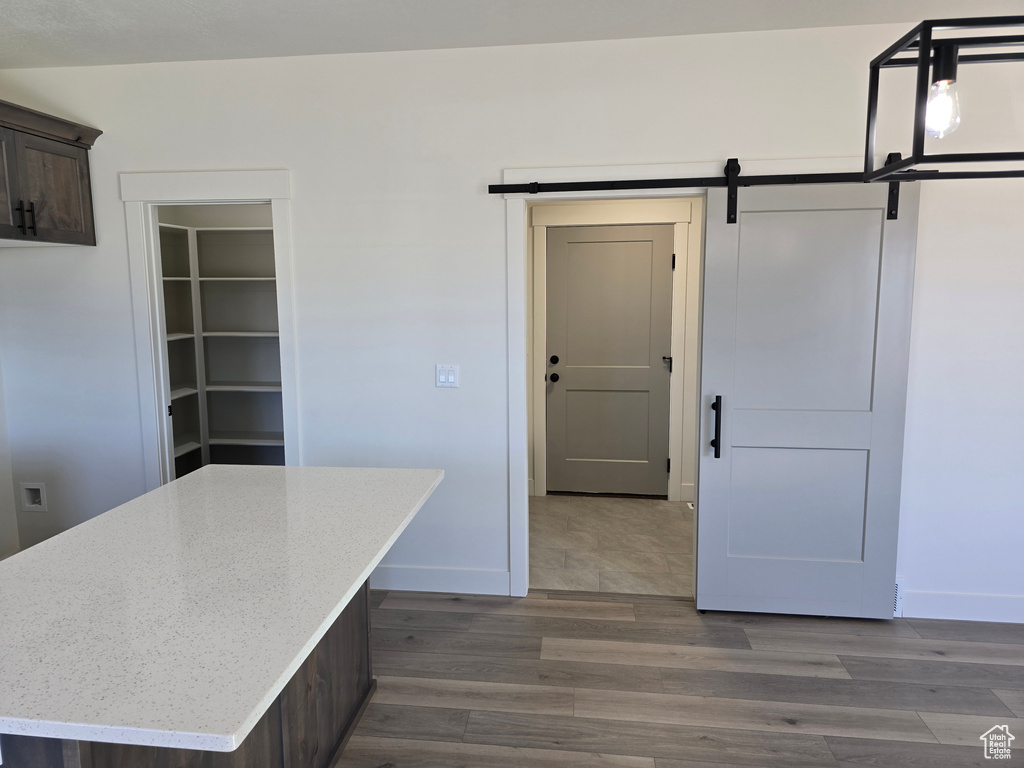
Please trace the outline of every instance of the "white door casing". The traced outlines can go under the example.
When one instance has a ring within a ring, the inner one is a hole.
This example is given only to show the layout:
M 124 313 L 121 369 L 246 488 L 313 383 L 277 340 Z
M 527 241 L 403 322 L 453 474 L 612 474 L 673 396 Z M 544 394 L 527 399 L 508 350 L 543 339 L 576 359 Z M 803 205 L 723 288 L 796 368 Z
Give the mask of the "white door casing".
M 121 198 L 125 206 L 142 432 L 141 436 L 146 489 L 151 490 L 168 481 L 168 445 L 166 412 L 168 395 L 164 385 L 164 371 L 160 368 L 165 339 L 162 327 L 162 275 L 159 260 L 157 209 L 159 205 L 202 203 L 270 203 L 272 212 L 281 361 L 285 451 L 286 465 L 303 464 L 300 438 L 290 218 L 290 183 L 288 170 L 249 170 L 239 171 L 148 172 L 120 174 Z
M 531 314 L 544 306 L 543 300 L 535 300 L 530 275 L 544 272 L 532 263 L 539 257 L 530 238 L 544 240 L 530 220 L 540 206 L 529 206 L 539 198 L 528 193 L 504 194 L 505 223 L 508 426 L 509 558 L 510 594 L 523 597 L 528 591 L 528 505 L 531 482 L 531 452 L 536 432 L 532 432 L 539 410 L 531 399 L 538 371 L 542 371 L 535 358 L 541 345 L 531 341 Z M 622 165 L 514 168 L 504 169 L 501 182 L 509 184 L 540 182 L 690 178 L 722 175 L 723 163 L 719 161 Z M 684 287 L 676 270 L 674 307 L 678 307 L 679 295 L 686 295 L 686 356 L 692 355 L 694 370 L 699 368 L 699 334 L 704 227 L 689 226 L 689 236 L 681 239 L 681 224 L 676 224 L 677 242 L 688 243 Z M 706 187 L 685 188 L 623 189 L 545 194 L 544 201 L 571 206 L 581 202 L 619 203 L 624 201 L 688 199 L 694 203 L 693 224 L 704 222 Z M 750 174 L 845 172 L 862 168 L 863 156 L 820 158 L 798 158 L 744 161 L 744 171 Z M 676 379 L 672 379 L 672 403 L 683 402 L 683 412 L 676 416 L 674 408 L 669 418 L 698 417 L 698 387 L 693 387 L 692 403 L 676 398 Z M 673 328 L 673 356 L 682 347 L 684 335 Z M 682 462 L 687 462 L 686 451 L 692 451 L 696 463 L 697 441 L 683 448 Z M 681 313 L 674 310 L 674 322 L 680 322 Z M 544 463 L 532 457 L 542 472 Z M 594 223 L 574 220 L 565 224 Z M 630 223 L 616 220 L 598 223 Z

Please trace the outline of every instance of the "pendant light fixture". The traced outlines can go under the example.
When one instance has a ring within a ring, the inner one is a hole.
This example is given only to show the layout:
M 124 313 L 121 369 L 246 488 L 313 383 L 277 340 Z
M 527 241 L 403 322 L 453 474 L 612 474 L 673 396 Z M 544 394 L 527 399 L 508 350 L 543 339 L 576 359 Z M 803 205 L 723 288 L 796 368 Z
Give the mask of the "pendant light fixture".
M 932 81 L 929 91 L 926 114 L 925 127 L 927 135 L 941 139 L 955 131 L 960 123 L 960 112 L 957 82 L 957 70 L 959 47 L 954 44 L 941 44 L 935 46 Z
M 960 126 L 960 108 L 957 78 L 958 66 L 972 63 L 1017 64 L 1024 62 L 1024 16 L 1004 16 L 931 20 L 924 21 L 894 43 L 872 61 L 869 70 L 869 89 L 864 181 L 912 181 L 934 179 L 1024 177 L 1024 169 L 1010 165 L 1024 162 L 1024 152 L 925 152 L 926 137 L 942 139 Z M 915 102 L 911 155 L 905 158 L 890 157 L 880 168 L 874 167 L 880 72 L 893 68 L 914 68 L 916 72 Z M 963 166 L 978 163 L 1004 163 L 1004 169 L 986 170 Z M 950 169 L 923 169 L 921 165 L 946 166 Z

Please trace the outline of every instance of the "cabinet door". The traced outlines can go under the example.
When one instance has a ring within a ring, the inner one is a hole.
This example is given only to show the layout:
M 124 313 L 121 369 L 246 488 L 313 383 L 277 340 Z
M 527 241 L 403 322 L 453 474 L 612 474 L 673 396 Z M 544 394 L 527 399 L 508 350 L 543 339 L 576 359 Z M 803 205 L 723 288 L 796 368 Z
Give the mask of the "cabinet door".
M 28 238 L 46 242 L 91 245 L 95 243 L 87 149 L 27 134 L 16 133 L 19 181 L 22 199 L 31 212 L 27 213 Z
M 0 128 L 0 238 L 9 239 L 22 237 L 19 226 L 21 214 L 14 210 L 19 204 L 19 196 L 17 178 L 17 168 L 15 148 L 15 133 L 7 128 Z

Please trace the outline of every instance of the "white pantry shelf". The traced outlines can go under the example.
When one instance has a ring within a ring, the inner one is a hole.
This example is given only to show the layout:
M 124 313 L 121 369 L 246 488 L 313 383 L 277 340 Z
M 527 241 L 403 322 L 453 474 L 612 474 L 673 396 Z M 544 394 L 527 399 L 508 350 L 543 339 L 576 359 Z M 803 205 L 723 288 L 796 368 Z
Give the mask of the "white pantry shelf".
M 212 432 L 209 441 L 209 445 L 241 445 L 264 446 L 284 446 L 284 432 L 257 432 L 253 431 L 243 432 L 226 432 Z
M 202 282 L 274 282 L 276 277 L 259 276 L 261 277 L 201 277 L 198 279 Z
M 206 386 L 206 391 L 211 392 L 221 391 L 226 392 L 282 392 L 282 386 L 280 383 L 266 382 L 208 382 Z
M 211 337 L 228 337 L 251 338 L 275 338 L 279 337 L 279 331 L 204 331 L 202 336 Z
M 273 232 L 273 227 L 195 227 L 196 232 Z
M 193 451 L 201 448 L 201 444 L 198 437 L 193 435 L 190 439 L 185 439 L 180 442 L 176 442 L 174 448 L 174 457 L 177 458 Z

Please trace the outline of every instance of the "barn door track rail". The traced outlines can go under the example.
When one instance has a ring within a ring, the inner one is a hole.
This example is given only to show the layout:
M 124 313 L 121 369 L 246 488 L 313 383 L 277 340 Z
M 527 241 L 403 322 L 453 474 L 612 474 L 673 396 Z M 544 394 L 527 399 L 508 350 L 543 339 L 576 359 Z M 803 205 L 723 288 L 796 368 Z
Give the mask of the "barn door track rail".
M 961 120 L 957 90 L 956 73 L 958 64 L 1024 62 L 1024 15 L 930 20 L 923 21 L 870 62 L 867 121 L 863 172 L 743 175 L 737 158 L 728 159 L 721 176 L 677 178 L 493 184 L 488 187 L 489 194 L 530 194 L 724 187 L 728 189 L 727 223 L 737 223 L 738 188 L 755 186 L 850 183 L 889 183 L 887 218 L 894 219 L 898 217 L 899 183 L 943 179 L 1024 178 L 1024 152 L 926 153 L 925 136 L 941 139 L 956 130 Z M 881 167 L 874 168 L 879 86 L 882 69 L 917 67 L 911 155 L 905 158 L 899 153 L 890 153 Z M 1007 167 L 978 169 L 974 164 L 1002 163 Z M 950 166 L 957 169 L 925 168 L 921 165 Z M 974 52 L 961 55 L 963 48 Z

